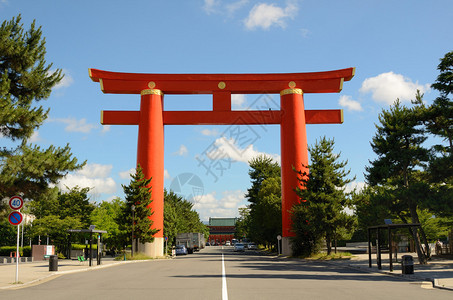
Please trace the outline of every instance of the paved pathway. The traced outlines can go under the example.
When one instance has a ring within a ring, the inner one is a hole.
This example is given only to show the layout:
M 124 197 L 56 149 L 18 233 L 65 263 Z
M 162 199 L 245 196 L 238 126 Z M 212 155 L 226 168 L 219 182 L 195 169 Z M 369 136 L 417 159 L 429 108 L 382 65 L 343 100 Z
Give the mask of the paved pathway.
M 141 261 L 115 261 L 111 258 L 103 259 L 102 264 L 98 266 L 95 261 L 93 266 L 88 266 L 88 262 L 81 263 L 76 260 L 58 260 L 58 271 L 50 272 L 48 261 L 44 261 L 28 263 L 20 263 L 18 276 L 19 278 L 19 283 L 15 283 L 16 273 L 16 264 L 0 264 L 0 289 L 20 288 L 40 283 L 65 274 L 76 272 L 92 271 L 100 268 L 113 267 L 117 265 L 128 263 L 136 263 Z M 393 276 L 400 276 L 409 280 L 424 281 L 432 282 L 433 287 L 452 290 L 453 292 L 453 260 L 439 259 L 435 258 L 426 265 L 421 265 L 415 263 L 413 275 L 403 275 L 401 269 L 401 263 L 394 263 L 394 271 L 390 272 L 387 258 L 383 254 L 382 261 L 382 270 L 377 269 L 375 254 L 372 257 L 373 267 L 369 269 L 368 260 L 368 254 L 359 254 L 354 256 L 350 259 L 329 261 L 329 263 L 339 265 L 371 272 L 377 272 Z M 413 252 L 411 255 L 416 256 Z
M 389 263 L 388 254 L 382 254 L 382 269 L 378 271 L 376 259 L 376 255 L 372 253 L 372 269 L 369 266 L 368 254 L 356 254 L 349 260 L 337 260 L 331 261 L 328 263 L 346 265 L 352 268 L 372 272 L 377 272 L 394 276 L 398 276 L 406 278 L 409 280 L 426 281 L 431 281 L 434 287 L 448 289 L 453 291 L 453 260 L 443 259 L 434 256 L 430 262 L 426 265 L 422 265 L 418 264 L 416 253 L 404 253 L 404 255 L 412 255 L 414 258 L 414 274 L 410 275 L 406 274 L 402 275 L 401 260 L 401 253 L 398 257 L 398 262 L 393 261 L 393 272 L 389 272 Z
M 135 262 L 133 261 L 116 261 L 106 258 L 108 259 L 103 259 L 101 265 L 96 265 L 95 259 L 93 262 L 93 266 L 90 267 L 88 261 L 82 263 L 77 260 L 62 259 L 58 261 L 58 271 L 49 271 L 49 262 L 47 261 L 30 262 L 24 263 L 19 263 L 18 279 L 19 283 L 16 283 L 16 263 L 0 264 L 0 289 L 17 288 L 24 287 L 46 281 L 61 275 L 77 272 L 90 271 L 101 268 L 112 267 L 121 264 Z

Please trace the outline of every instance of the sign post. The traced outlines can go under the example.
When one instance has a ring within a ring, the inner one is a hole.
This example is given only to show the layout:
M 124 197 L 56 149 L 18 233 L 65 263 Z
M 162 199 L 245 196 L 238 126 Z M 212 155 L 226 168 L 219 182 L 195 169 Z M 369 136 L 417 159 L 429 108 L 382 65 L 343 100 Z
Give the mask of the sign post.
M 9 214 L 8 219 L 8 220 L 12 225 L 17 226 L 17 235 L 16 256 L 16 283 L 18 283 L 19 263 L 20 255 L 19 248 L 20 230 L 20 226 L 18 226 L 22 223 L 23 219 L 23 215 L 19 211 L 22 207 L 24 203 L 22 198 L 19 196 L 14 196 L 10 198 L 9 203 L 10 208 L 14 211 Z
M 278 251 L 278 255 L 280 255 L 280 240 L 282 239 L 281 235 L 278 235 L 277 237 Z
M 169 237 L 165 236 L 165 256 L 167 256 L 168 252 L 168 238 Z

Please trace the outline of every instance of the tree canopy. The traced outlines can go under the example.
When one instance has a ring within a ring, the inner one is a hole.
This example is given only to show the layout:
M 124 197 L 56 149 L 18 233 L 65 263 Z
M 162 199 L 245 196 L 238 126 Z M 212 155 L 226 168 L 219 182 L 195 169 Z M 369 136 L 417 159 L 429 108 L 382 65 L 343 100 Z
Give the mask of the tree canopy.
M 251 181 L 251 186 L 245 195 L 246 199 L 250 202 L 248 220 L 246 224 L 250 227 L 247 230 L 250 239 L 258 243 L 266 245 L 276 245 L 276 236 L 281 234 L 282 219 L 281 208 L 281 191 L 280 166 L 268 156 L 261 155 L 248 162 L 250 167 L 249 174 Z
M 154 241 L 154 235 L 159 231 L 152 228 L 153 222 L 150 217 L 154 212 L 151 211 L 149 207 L 152 201 L 152 195 L 151 178 L 145 178 L 141 167 L 137 166 L 135 174 L 131 174 L 131 180 L 129 185 L 122 185 L 125 195 L 125 204 L 123 207 L 122 213 L 119 220 L 120 228 L 126 234 L 125 241 L 128 240 L 132 232 L 132 208 L 134 205 L 134 240 L 138 240 L 142 243 L 149 243 Z
M 78 164 L 78 160 L 71 155 L 69 145 L 61 148 L 53 146 L 45 149 L 27 144 L 27 142 L 32 135 L 42 124 L 48 116 L 49 109 L 45 109 L 37 103 L 48 98 L 53 87 L 60 82 L 63 77 L 61 69 L 51 70 L 53 64 L 47 64 L 45 58 L 46 51 L 45 44 L 45 39 L 42 35 L 41 27 L 37 28 L 34 20 L 29 30 L 24 30 L 20 15 L 9 21 L 4 21 L 0 27 L 0 133 L 1 139 L 10 139 L 10 146 L 0 148 L 0 197 L 9 197 L 15 194 L 20 194 L 26 199 L 35 199 L 42 193 L 46 192 L 50 184 L 55 184 L 70 171 L 77 170 L 85 164 Z
M 353 219 L 345 213 L 345 209 L 348 205 L 348 194 L 345 190 L 347 185 L 352 180 L 347 178 L 349 171 L 345 170 L 347 161 L 339 161 L 340 155 L 334 152 L 334 139 L 330 140 L 323 136 L 314 146 L 309 147 L 311 162 L 308 166 L 309 172 L 303 171 L 296 172 L 298 173 L 302 188 L 296 188 L 296 192 L 302 201 L 293 207 L 293 229 L 297 235 L 293 241 L 293 250 L 295 254 L 308 256 L 317 251 L 321 237 L 325 237 L 328 255 L 331 253 L 331 241 L 333 241 L 336 233 L 340 228 L 351 227 L 353 223 Z
M 200 221 L 199 215 L 193 208 L 194 204 L 193 203 L 171 191 L 164 190 L 164 235 L 168 238 L 168 242 L 171 246 L 175 244 L 176 234 L 190 232 L 202 232 L 207 240 L 209 236 L 209 228 Z

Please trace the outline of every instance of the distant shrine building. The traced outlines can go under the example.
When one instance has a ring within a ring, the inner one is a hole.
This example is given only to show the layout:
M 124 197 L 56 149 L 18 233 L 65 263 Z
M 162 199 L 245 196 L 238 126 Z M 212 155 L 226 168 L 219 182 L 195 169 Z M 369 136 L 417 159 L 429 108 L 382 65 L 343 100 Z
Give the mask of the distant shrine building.
M 222 245 L 226 243 L 227 240 L 231 242 L 234 237 L 236 226 L 237 218 L 209 218 L 209 225 L 208 225 L 210 233 L 209 240 L 210 244 L 213 245 L 217 244 Z

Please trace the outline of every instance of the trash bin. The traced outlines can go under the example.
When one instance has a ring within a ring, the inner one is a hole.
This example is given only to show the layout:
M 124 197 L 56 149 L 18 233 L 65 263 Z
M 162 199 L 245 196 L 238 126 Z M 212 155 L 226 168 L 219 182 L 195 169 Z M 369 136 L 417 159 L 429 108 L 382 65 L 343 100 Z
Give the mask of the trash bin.
M 50 255 L 49 258 L 49 271 L 58 271 L 58 256 L 56 255 Z
M 413 257 L 410 255 L 403 255 L 402 258 L 402 274 L 414 274 L 414 264 Z

